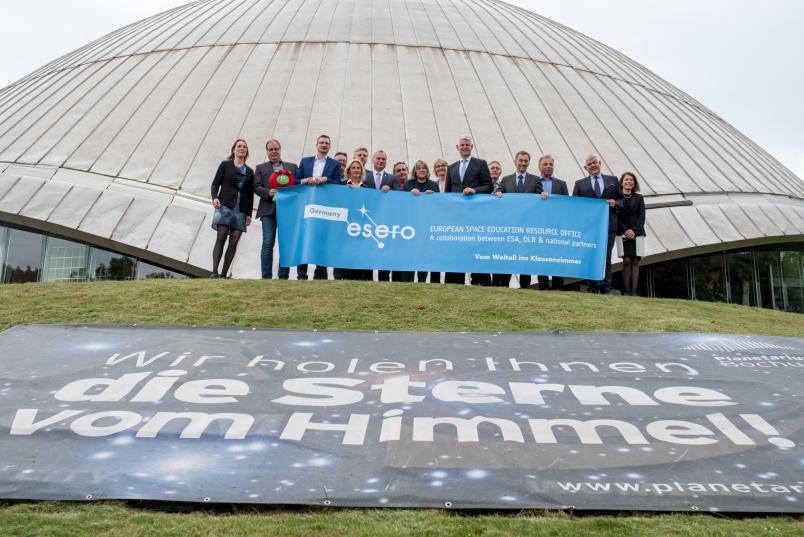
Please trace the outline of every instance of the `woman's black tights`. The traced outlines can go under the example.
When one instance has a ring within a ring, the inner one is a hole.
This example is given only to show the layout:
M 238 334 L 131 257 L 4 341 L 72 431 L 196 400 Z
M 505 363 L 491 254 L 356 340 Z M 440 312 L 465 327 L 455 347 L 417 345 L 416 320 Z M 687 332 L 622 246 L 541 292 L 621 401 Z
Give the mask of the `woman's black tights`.
M 220 276 L 227 277 L 232 262 L 236 252 L 237 244 L 239 242 L 242 232 L 223 225 L 218 225 L 217 230 L 217 236 L 213 251 L 213 276 L 218 276 L 218 269 L 227 237 L 229 237 L 229 244 L 225 254 L 223 266 Z
M 639 277 L 639 264 L 640 260 L 636 257 L 625 256 L 623 259 L 623 265 L 622 272 L 624 287 L 624 294 L 629 295 L 636 295 L 637 293 Z

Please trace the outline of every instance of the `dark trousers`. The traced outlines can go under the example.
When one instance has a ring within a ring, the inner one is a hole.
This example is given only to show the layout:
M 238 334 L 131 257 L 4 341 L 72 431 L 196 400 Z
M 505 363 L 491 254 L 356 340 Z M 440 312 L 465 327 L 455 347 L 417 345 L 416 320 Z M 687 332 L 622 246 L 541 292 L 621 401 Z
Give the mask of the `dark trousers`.
M 520 283 L 520 288 L 524 289 L 528 289 L 530 287 L 531 283 L 531 275 L 520 275 L 519 281 Z
M 261 255 L 261 277 L 264 279 L 272 279 L 273 253 L 275 242 L 277 226 L 275 213 L 269 215 L 265 215 L 261 217 L 262 236 Z M 281 276 L 281 267 L 280 274 Z
M 414 271 L 393 271 L 391 276 L 392 281 L 397 282 L 414 282 Z
M 378 275 L 378 281 L 390 281 L 390 276 L 391 272 L 386 270 L 379 270 L 377 271 Z
M 611 255 L 616 239 L 616 233 L 609 232 L 608 237 L 607 250 L 605 264 L 604 280 L 600 281 L 600 293 L 608 293 L 611 289 L 612 274 L 611 263 Z
M 492 279 L 490 274 L 478 273 L 472 273 L 470 281 L 471 281 L 471 285 L 484 286 L 492 286 Z
M 373 279 L 373 275 L 371 270 L 357 269 L 345 269 L 335 268 L 333 272 L 335 280 L 355 280 L 362 281 L 367 280 L 369 281 Z
M 610 232 L 608 234 L 606 258 L 605 257 L 604 279 L 602 280 L 589 282 L 589 292 L 598 292 L 604 294 L 608 294 L 611 289 L 611 254 L 615 241 L 616 233 Z
M 427 283 L 428 272 L 417 272 L 417 279 L 418 283 Z M 440 272 L 430 272 L 430 283 L 440 283 Z
M 510 284 L 511 274 L 492 274 L 492 286 L 501 287 L 509 287 Z
M 327 266 L 316 265 L 314 272 L 314 280 L 328 280 Z M 297 266 L 297 278 L 300 280 L 304 280 L 308 279 L 307 268 L 308 270 L 308 264 L 301 264 Z
M 551 285 L 550 276 L 545 276 L 539 275 L 538 280 L 539 290 L 562 290 L 564 285 L 564 278 L 555 276 L 552 277 L 552 288 Z
M 445 275 L 444 282 L 447 284 L 457 284 L 461 285 L 465 284 L 465 273 L 460 273 L 446 272 Z

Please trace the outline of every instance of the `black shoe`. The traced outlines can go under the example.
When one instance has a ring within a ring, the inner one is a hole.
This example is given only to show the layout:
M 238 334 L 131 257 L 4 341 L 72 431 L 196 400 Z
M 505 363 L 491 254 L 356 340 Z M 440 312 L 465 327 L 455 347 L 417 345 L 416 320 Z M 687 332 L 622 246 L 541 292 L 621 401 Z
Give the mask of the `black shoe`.
M 213 273 L 208 277 L 211 279 L 217 279 L 221 277 L 217 274 L 217 273 Z

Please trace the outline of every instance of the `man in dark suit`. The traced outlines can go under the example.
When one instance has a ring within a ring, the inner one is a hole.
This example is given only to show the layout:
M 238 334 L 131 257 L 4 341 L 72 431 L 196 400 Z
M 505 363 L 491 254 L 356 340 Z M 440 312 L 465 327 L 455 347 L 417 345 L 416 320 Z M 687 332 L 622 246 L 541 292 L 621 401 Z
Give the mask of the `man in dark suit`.
M 498 184 L 495 194 L 498 198 L 507 193 L 524 194 L 538 194 L 544 198 L 540 177 L 527 173 L 527 169 L 531 158 L 529 153 L 525 151 L 519 151 L 515 156 L 514 163 L 517 171 L 513 174 L 503 177 Z M 494 274 L 492 280 L 493 285 L 498 286 L 509 287 L 511 274 Z M 531 279 L 531 275 L 520 275 L 520 288 L 525 289 L 530 287 Z
M 466 196 L 478 193 L 484 193 L 488 194 L 492 192 L 492 181 L 486 161 L 471 156 L 473 145 L 471 138 L 467 135 L 461 135 L 458 140 L 456 147 L 461 158 L 449 166 L 445 186 L 445 192 L 459 192 Z M 491 285 L 491 274 L 473 274 L 471 278 L 472 285 Z M 466 276 L 462 273 L 445 273 L 445 283 L 463 284 Z
M 345 168 L 347 164 L 348 154 L 342 151 L 340 151 L 335 153 L 334 158 L 340 163 L 341 168 L 342 183 L 345 179 L 344 175 L 345 171 Z
M 554 167 L 554 159 L 550 154 L 541 156 L 539 160 L 540 179 L 545 196 L 554 195 L 569 195 L 566 182 L 560 179 L 553 177 Z M 559 276 L 538 275 L 539 290 L 562 290 L 564 285 L 564 278 Z M 551 277 L 552 279 L 552 288 L 551 285 Z
M 402 190 L 402 186 L 396 176 L 385 171 L 385 167 L 388 163 L 388 157 L 382 149 L 379 149 L 371 156 L 372 170 L 366 170 L 366 176 L 363 180 L 363 186 L 367 188 L 373 188 L 382 192 L 389 192 L 392 190 Z M 377 270 L 377 281 L 384 282 L 391 281 L 391 270 Z
M 496 188 L 497 188 L 501 179 L 501 175 L 502 171 L 501 164 L 495 160 L 488 162 L 488 166 L 492 183 L 492 192 L 496 192 Z
M 263 279 L 272 279 L 273 253 L 277 229 L 276 205 L 274 199 L 277 190 L 270 187 L 269 180 L 273 173 L 282 170 L 288 171 L 296 178 L 297 168 L 296 164 L 285 162 L 281 159 L 281 146 L 278 140 L 272 139 L 265 143 L 269 161 L 256 166 L 254 182 L 254 192 L 259 198 L 259 204 L 256 216 L 261 220 L 263 237 L 261 251 L 261 273 Z M 278 274 L 278 279 L 289 279 L 289 267 L 283 267 L 280 259 Z
M 615 201 L 619 198 L 618 181 L 617 176 L 601 175 L 601 164 L 599 158 L 593 154 L 585 159 L 584 168 L 589 175 L 582 179 L 577 180 L 574 185 L 573 196 L 601 199 L 606 200 L 609 206 L 608 237 L 607 251 L 606 253 L 604 279 L 597 282 L 590 282 L 589 292 L 598 292 L 602 294 L 608 294 L 611 289 L 611 253 L 615 240 L 617 228 L 617 217 L 615 209 Z
M 365 177 L 362 186 L 368 188 L 373 188 L 379 191 L 386 193 L 392 190 L 401 190 L 400 182 L 397 177 L 386 172 L 385 168 L 387 164 L 387 156 L 384 150 L 376 150 L 372 156 L 372 160 L 373 168 L 370 170 L 366 170 Z M 378 281 L 390 281 L 391 277 L 391 272 L 387 270 L 378 270 Z
M 317 138 L 316 147 L 317 153 L 313 156 L 303 157 L 298 166 L 298 171 L 301 183 L 311 186 L 319 185 L 324 183 L 341 184 L 342 173 L 340 163 L 331 157 L 327 156 L 331 146 L 331 138 L 324 134 Z M 327 267 L 318 265 L 314 273 L 314 279 L 328 280 Z M 307 263 L 297 266 L 298 279 L 307 280 Z
M 376 150 L 372 157 L 373 169 L 369 170 L 367 168 L 363 184 L 364 187 L 377 189 L 382 192 L 387 192 L 391 190 L 401 190 L 401 184 L 397 177 L 386 172 L 385 168 L 387 164 L 387 156 L 384 150 Z

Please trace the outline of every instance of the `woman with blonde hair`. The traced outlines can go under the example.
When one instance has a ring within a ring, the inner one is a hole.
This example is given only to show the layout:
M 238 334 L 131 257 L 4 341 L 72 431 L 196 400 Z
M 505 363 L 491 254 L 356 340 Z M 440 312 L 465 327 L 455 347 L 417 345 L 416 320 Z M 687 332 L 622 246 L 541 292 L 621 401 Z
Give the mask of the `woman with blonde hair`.
M 445 192 L 446 186 L 448 167 L 449 165 L 447 161 L 443 159 L 437 159 L 433 165 L 433 172 L 436 177 L 436 181 L 439 187 L 439 192 Z
M 360 160 L 354 159 L 347 164 L 344 170 L 344 185 L 348 188 L 359 188 L 363 187 L 370 188 L 369 186 L 363 183 L 365 171 Z M 336 280 L 372 280 L 373 274 L 372 270 L 360 269 L 335 268 L 333 273 Z

